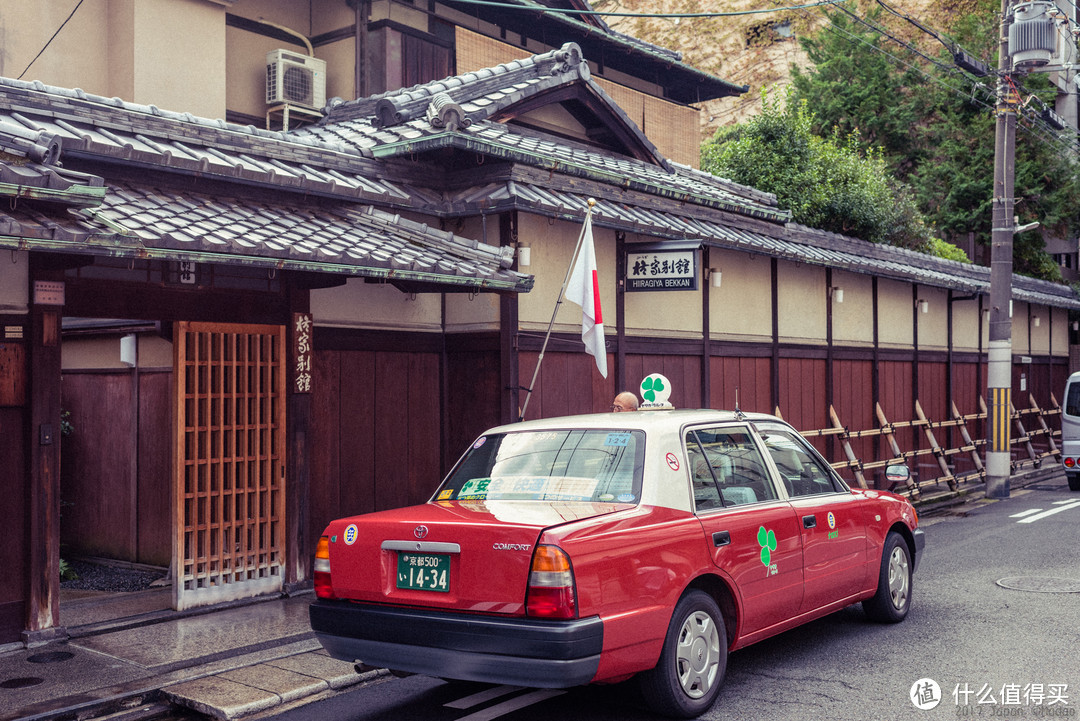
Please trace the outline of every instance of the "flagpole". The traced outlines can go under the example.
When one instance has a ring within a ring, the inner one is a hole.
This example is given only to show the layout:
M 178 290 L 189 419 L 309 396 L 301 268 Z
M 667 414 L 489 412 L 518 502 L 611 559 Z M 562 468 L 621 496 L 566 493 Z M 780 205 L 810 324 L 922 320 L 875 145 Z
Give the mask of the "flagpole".
M 530 385 L 527 389 L 526 397 L 519 413 L 519 422 L 524 420 L 525 414 L 546 350 L 555 320 L 576 261 L 587 229 L 591 226 L 591 217 L 596 201 L 590 197 L 587 202 L 588 206 L 586 218 L 576 243 L 567 272 L 559 292 L 553 313 L 550 320 Z

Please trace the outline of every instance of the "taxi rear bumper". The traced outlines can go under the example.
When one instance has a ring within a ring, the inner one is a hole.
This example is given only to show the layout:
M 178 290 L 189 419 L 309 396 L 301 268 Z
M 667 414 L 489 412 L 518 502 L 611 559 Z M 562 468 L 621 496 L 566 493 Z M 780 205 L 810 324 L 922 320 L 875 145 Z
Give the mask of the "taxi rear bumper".
M 311 624 L 317 638 L 330 655 L 336 658 L 401 671 L 461 680 L 551 688 L 564 688 L 588 683 L 596 676 L 603 644 L 603 621 L 598 617 L 567 620 L 541 620 L 525 618 L 506 618 L 353 603 L 348 601 L 318 599 L 309 608 Z

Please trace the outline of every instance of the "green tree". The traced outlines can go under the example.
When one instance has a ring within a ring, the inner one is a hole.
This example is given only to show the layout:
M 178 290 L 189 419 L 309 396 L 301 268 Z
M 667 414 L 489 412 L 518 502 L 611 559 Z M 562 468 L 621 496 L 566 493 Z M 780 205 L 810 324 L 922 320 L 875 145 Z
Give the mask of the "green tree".
M 915 205 L 911 191 L 890 176 L 882 150 L 864 145 L 857 130 L 844 135 L 838 130 L 825 139 L 813 132 L 815 118 L 806 101 L 794 102 L 763 92 L 763 111 L 745 124 L 720 131 L 714 139 L 703 146 L 702 167 L 708 171 L 775 194 L 781 207 L 791 210 L 794 221 L 813 227 L 876 242 L 886 242 L 911 248 L 928 249 L 933 235 Z
M 928 223 L 945 238 L 960 239 L 972 232 L 979 243 L 989 245 L 992 219 L 995 132 L 993 78 L 976 81 L 952 67 L 952 57 L 943 44 L 955 42 L 995 66 L 998 0 L 974 0 L 964 3 L 963 12 L 943 13 L 953 20 L 946 30 L 954 40 L 915 35 L 929 43 L 919 56 L 843 13 L 828 13 L 830 24 L 817 34 L 800 40 L 814 66 L 808 70 L 793 69 L 794 98 L 815 110 L 815 132 L 860 130 L 866 138 L 882 147 L 885 164 L 912 190 L 914 201 Z M 1015 174 L 1016 211 L 1023 223 L 1038 220 L 1047 232 L 1071 238 L 1080 230 L 1080 179 L 1072 154 L 1025 119 L 1017 135 Z M 1014 269 L 1019 273 L 1060 281 L 1058 267 L 1045 252 L 1041 231 L 1017 235 L 1014 245 Z M 1022 79 L 1033 108 L 1039 105 L 1033 94 L 1052 106 L 1054 95 L 1044 74 L 1033 74 Z M 867 13 L 867 21 L 879 27 L 885 19 L 877 9 Z M 936 64 L 926 58 L 936 52 Z

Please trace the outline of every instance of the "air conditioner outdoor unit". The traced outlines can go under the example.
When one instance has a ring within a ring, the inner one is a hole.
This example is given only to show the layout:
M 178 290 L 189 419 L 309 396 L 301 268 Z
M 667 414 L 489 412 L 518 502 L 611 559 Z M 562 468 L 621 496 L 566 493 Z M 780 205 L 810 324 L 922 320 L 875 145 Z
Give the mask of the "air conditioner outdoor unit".
M 326 62 L 320 59 L 286 50 L 278 49 L 267 54 L 266 65 L 266 103 L 271 104 L 285 103 L 320 110 L 326 105 L 325 89 L 326 75 Z

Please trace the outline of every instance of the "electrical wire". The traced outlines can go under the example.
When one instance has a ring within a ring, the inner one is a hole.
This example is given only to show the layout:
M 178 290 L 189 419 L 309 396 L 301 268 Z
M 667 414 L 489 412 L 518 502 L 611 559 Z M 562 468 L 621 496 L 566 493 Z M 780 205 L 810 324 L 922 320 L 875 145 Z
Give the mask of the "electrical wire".
M 929 73 L 924 69 L 895 56 L 884 49 L 846 31 L 835 23 L 827 12 L 823 13 L 830 24 L 828 28 L 832 31 L 844 35 L 849 42 L 857 41 L 866 45 L 874 51 L 882 53 L 896 63 L 915 71 L 925 79 L 935 83 L 961 97 L 969 97 L 972 102 L 990 111 L 996 111 L 996 94 L 981 83 L 968 80 L 971 84 L 969 90 L 965 90 Z M 1069 139 L 1058 134 L 1041 116 L 1032 109 L 1027 113 L 1017 112 L 1018 120 L 1025 121 L 1017 124 L 1036 140 L 1073 152 L 1080 150 L 1080 144 L 1077 137 Z M 863 19 L 838 5 L 837 8 L 875 33 L 887 38 L 919 56 L 929 60 L 937 67 L 944 70 L 952 77 L 960 77 L 967 80 L 967 76 L 957 68 L 932 60 L 909 44 L 897 38 L 882 28 Z M 931 29 L 919 26 L 921 29 L 945 44 Z M 1045 110 L 1046 104 L 1039 97 L 1039 102 Z M 980 89 L 984 97 L 978 97 Z M 804 11 L 804 16 L 810 15 Z
M 84 0 L 78 0 L 78 2 L 68 16 L 45 44 L 42 48 L 26 67 L 23 72 L 16 79 L 21 80 L 25 74 L 29 71 L 30 67 L 38 60 L 52 42 L 71 19 L 79 8 L 83 4 Z
M 555 8 L 535 3 L 512 4 L 493 0 L 453 0 L 454 3 L 492 7 L 498 7 L 503 9 L 584 16 L 647 18 L 702 18 L 727 17 L 800 10 L 835 4 L 846 0 L 818 0 L 810 3 L 764 9 L 722 12 L 678 13 L 642 13 L 576 9 L 572 8 Z

